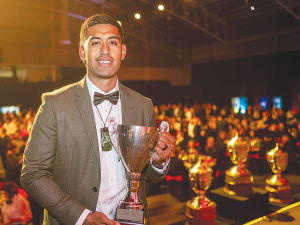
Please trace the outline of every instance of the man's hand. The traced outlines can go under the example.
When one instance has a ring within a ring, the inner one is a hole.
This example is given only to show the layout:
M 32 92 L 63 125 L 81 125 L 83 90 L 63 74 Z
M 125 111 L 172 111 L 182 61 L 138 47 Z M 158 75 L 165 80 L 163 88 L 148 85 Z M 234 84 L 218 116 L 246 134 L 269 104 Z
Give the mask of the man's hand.
M 155 148 L 154 149 L 156 153 L 154 156 L 153 160 L 155 164 L 161 165 L 169 156 L 174 149 L 175 149 L 175 145 L 176 139 L 174 136 L 167 132 L 163 132 L 159 134 L 158 140 Z
M 117 222 L 109 219 L 106 215 L 100 212 L 95 212 L 93 213 L 88 215 L 83 223 L 83 225 L 119 225 L 121 224 Z

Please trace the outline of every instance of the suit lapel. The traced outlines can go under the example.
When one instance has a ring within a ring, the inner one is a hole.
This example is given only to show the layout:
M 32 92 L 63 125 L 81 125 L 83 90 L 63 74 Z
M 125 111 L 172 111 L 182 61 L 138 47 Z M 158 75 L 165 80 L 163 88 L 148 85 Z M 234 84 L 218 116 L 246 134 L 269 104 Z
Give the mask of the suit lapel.
M 131 96 L 129 92 L 124 85 L 122 85 L 119 81 L 119 88 L 121 101 L 122 109 L 122 124 L 127 125 L 134 124 L 133 106 Z
M 76 102 L 78 109 L 79 110 L 90 141 L 99 164 L 100 166 L 100 157 L 99 150 L 97 133 L 96 128 L 91 101 L 85 78 L 84 78 L 79 82 L 78 83 L 76 93 L 78 97 L 76 100 Z

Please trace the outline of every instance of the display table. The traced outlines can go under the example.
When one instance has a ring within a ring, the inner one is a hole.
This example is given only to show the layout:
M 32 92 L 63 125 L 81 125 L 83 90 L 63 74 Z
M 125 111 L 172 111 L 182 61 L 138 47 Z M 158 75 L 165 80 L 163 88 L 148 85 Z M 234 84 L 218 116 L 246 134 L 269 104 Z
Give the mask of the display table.
M 254 193 L 251 197 L 234 196 L 226 194 L 223 190 L 223 187 L 221 187 L 210 191 L 207 195 L 209 198 L 217 204 L 217 214 L 230 219 L 244 223 L 248 222 L 257 218 L 268 214 L 269 202 L 269 194 L 266 190 L 257 188 L 253 188 Z
M 150 215 L 151 224 L 158 225 L 164 225 L 173 224 L 181 221 L 185 221 L 186 217 L 185 213 L 186 209 L 186 202 L 181 202 L 177 199 L 168 193 L 164 194 L 147 197 L 148 207 Z
M 300 202 L 297 202 L 293 204 L 278 210 L 275 212 L 266 216 L 253 220 L 246 224 L 244 225 L 298 225 L 300 222 L 300 212 L 299 214 L 300 208 Z

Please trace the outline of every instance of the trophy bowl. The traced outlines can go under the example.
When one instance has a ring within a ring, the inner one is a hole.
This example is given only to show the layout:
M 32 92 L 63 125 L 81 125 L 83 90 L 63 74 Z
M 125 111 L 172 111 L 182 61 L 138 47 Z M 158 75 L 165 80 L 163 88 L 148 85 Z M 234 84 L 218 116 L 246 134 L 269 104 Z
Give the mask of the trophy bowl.
M 290 187 L 290 182 L 285 179 L 282 175 L 282 172 L 287 168 L 288 162 L 288 153 L 283 151 L 278 147 L 278 143 L 277 143 L 275 148 L 270 150 L 266 154 L 268 163 L 273 173 L 275 173 L 274 175 L 267 179 L 266 180 L 266 184 L 265 188 L 269 193 L 269 201 L 271 202 L 284 203 L 293 202 L 294 200 L 292 196 L 291 190 Z
M 156 128 L 153 127 L 122 125 L 116 124 L 115 120 L 109 120 L 109 134 L 112 144 L 123 164 L 127 172 L 126 174 L 127 182 L 127 191 L 125 195 L 118 205 L 116 212 L 116 220 L 122 224 L 145 224 L 144 212 L 144 206 L 138 195 L 141 173 L 148 163 L 151 156 L 151 153 L 156 144 L 158 136 Z
M 216 216 L 216 203 L 207 198 L 205 195 L 206 190 L 211 186 L 212 174 L 213 170 L 202 162 L 202 157 L 199 158 L 198 162 L 193 167 L 189 169 L 189 178 L 191 186 L 193 191 L 198 195 L 186 203 L 187 206 L 186 211 L 186 215 L 188 220 L 188 224 L 191 225 L 201 224 L 214 225 Z
M 226 171 L 225 180 L 225 186 L 223 190 L 228 194 L 231 195 L 245 196 L 246 197 L 250 196 L 254 193 L 252 185 L 253 185 L 253 177 L 251 173 L 245 166 L 245 162 L 247 161 L 249 150 L 249 142 L 245 140 L 240 139 L 236 136 L 228 142 L 227 146 L 227 150 L 232 162 L 236 165 L 232 167 Z

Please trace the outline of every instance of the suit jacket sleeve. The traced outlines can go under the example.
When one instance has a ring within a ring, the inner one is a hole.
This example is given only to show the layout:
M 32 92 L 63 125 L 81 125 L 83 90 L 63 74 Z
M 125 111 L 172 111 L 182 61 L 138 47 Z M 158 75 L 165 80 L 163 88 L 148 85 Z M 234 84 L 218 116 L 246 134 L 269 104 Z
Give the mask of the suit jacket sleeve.
M 42 98 L 43 102 L 39 109 L 25 150 L 21 178 L 21 183 L 26 192 L 31 196 L 43 207 L 47 209 L 49 214 L 64 224 L 75 224 L 77 220 L 86 207 L 85 207 L 78 202 L 74 200 L 61 189 L 52 179 L 57 143 L 57 122 L 52 109 L 51 103 L 46 94 L 44 94 Z
M 168 170 L 168 168 L 163 171 L 165 172 L 161 173 L 157 172 L 152 166 L 149 165 L 145 168 L 147 168 L 145 176 L 148 181 L 156 183 L 163 179 L 166 175 Z M 149 102 L 149 106 L 151 114 L 150 119 L 149 117 L 150 125 L 148 126 L 155 127 L 156 127 L 156 123 L 155 116 L 153 108 L 153 104 L 151 100 Z

